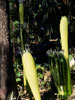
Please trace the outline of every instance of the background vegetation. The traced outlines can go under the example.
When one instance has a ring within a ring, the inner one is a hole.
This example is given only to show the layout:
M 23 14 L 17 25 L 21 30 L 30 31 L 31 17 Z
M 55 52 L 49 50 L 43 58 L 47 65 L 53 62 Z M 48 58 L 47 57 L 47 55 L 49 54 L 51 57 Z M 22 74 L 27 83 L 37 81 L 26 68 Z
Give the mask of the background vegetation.
M 28 96 L 27 91 L 26 93 L 23 87 L 23 81 L 22 77 L 23 75 L 21 59 L 21 45 L 20 36 L 19 29 L 20 31 L 20 26 L 23 27 L 23 33 L 24 43 L 28 45 L 29 46 L 25 46 L 27 50 L 29 48 L 35 60 L 36 64 L 36 68 L 38 72 L 38 76 L 39 80 L 41 95 L 43 95 L 48 91 L 51 91 L 50 87 L 51 88 L 52 86 L 52 92 L 54 93 L 56 90 L 53 84 L 54 84 L 51 78 L 51 74 L 49 71 L 48 60 L 47 53 L 46 53 L 48 49 L 53 49 L 51 50 L 57 49 L 55 50 L 60 50 L 60 40 L 59 25 L 61 17 L 62 16 L 66 15 L 68 17 L 69 23 L 69 47 L 70 53 L 69 51 L 70 57 L 70 59 L 74 58 L 75 50 L 75 36 L 74 38 L 75 31 L 75 27 L 74 29 L 75 23 L 75 16 L 74 12 L 75 8 L 74 0 L 38 0 L 37 1 L 33 0 L 24 0 L 24 26 L 21 26 L 19 23 L 19 4 L 17 0 L 10 0 L 9 7 L 10 7 L 9 11 L 10 21 L 10 31 L 11 41 L 13 49 L 13 58 L 14 68 L 16 75 L 17 86 L 18 86 L 20 96 L 23 98 L 23 96 Z M 48 92 L 46 95 L 46 97 L 50 94 L 51 96 L 50 92 Z

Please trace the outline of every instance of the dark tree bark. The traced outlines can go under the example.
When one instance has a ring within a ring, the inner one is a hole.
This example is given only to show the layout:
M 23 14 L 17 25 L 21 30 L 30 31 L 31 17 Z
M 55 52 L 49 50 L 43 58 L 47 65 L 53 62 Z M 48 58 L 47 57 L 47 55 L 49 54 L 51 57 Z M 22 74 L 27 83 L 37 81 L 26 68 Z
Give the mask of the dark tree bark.
M 15 80 L 13 68 L 11 65 L 12 65 L 11 60 L 9 45 L 9 38 L 8 23 L 7 6 L 6 4 L 8 4 L 8 0 L 0 0 L 0 100 L 7 100 L 8 95 L 13 91 L 16 91 L 15 81 L 13 80 Z

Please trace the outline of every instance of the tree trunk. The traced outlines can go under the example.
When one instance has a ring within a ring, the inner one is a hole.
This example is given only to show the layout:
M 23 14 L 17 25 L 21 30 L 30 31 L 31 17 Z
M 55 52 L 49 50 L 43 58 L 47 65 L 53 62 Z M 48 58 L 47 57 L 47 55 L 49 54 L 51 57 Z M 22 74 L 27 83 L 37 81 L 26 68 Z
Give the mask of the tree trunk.
M 9 45 L 9 37 L 8 24 L 7 9 L 6 10 L 7 5 L 6 5 L 8 2 L 8 0 L 0 0 L 0 100 L 6 100 L 8 95 L 10 94 L 8 93 L 11 93 L 15 87 L 14 86 L 15 81 L 13 80 L 15 80 L 14 75 L 13 67 L 9 65 L 11 65 L 11 59 Z

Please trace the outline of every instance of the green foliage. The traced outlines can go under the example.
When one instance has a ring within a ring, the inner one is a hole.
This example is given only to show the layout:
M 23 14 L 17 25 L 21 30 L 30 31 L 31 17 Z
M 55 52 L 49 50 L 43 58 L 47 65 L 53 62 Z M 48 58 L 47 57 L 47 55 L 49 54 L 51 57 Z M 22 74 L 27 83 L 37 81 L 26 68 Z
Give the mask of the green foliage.
M 21 80 L 21 78 L 16 78 L 16 82 L 20 82 Z
M 47 88 L 47 89 L 50 89 L 51 88 L 51 76 L 49 75 L 50 73 L 49 73 L 49 70 L 47 69 L 47 67 L 49 68 L 49 66 L 47 66 L 47 64 L 44 64 L 43 66 L 41 64 L 36 64 L 37 73 L 38 73 L 39 84 L 41 89 L 46 89 Z M 49 74 L 48 73 L 49 73 Z
M 22 72 L 21 66 L 23 66 L 19 64 L 18 61 L 19 60 L 16 60 L 13 66 L 14 66 L 14 70 L 16 74 L 16 81 L 18 85 L 20 81 L 21 83 L 22 80 L 22 76 L 24 75 L 21 74 Z
M 69 62 L 73 59 L 73 55 L 71 53 L 69 56 Z
M 49 50 L 51 51 L 48 51 L 49 60 L 49 64 L 50 70 L 52 74 L 54 81 L 58 91 L 58 95 L 60 96 L 61 94 L 62 98 L 63 96 L 65 100 L 66 100 L 67 96 L 67 67 L 66 60 L 65 59 L 62 51 L 58 52 L 60 51 L 55 51 Z
M 66 12 L 66 16 L 67 14 L 69 19 L 69 30 L 71 35 L 68 35 L 74 38 L 75 37 L 71 34 L 75 33 L 74 26 L 75 25 L 74 20 L 75 16 L 71 14 L 71 11 L 69 11 L 69 16 L 66 9 L 66 8 L 63 3 L 56 0 L 37 0 L 39 1 L 31 0 L 24 0 L 24 25 L 21 27 L 23 28 L 22 33 L 24 41 L 24 46 L 25 44 L 25 43 L 34 44 L 34 45 L 39 43 L 42 42 L 49 41 L 51 39 L 60 38 L 59 33 L 59 21 L 62 15 L 64 15 Z M 16 80 L 18 85 L 22 86 L 23 80 L 23 75 L 21 59 L 21 44 L 20 31 L 19 14 L 18 4 L 17 0 L 9 0 L 10 2 L 9 7 L 10 17 L 10 32 L 11 40 L 13 48 L 13 57 L 15 58 L 14 63 L 14 68 L 16 75 Z M 55 80 L 56 86 L 60 88 L 60 84 L 62 84 L 62 80 L 63 76 L 61 73 L 61 69 L 63 70 L 62 66 L 64 66 L 64 61 L 61 56 L 61 53 L 60 55 L 54 52 L 55 53 L 50 54 L 51 57 L 52 55 L 52 60 L 50 59 L 51 60 L 50 64 L 51 64 L 53 76 L 55 77 Z M 44 63 L 43 66 L 41 64 L 37 64 L 36 67 L 37 73 L 38 71 L 38 79 L 42 81 L 38 82 L 40 83 L 40 89 L 41 87 L 45 88 L 45 86 L 48 87 L 50 87 L 50 82 L 48 78 L 48 81 L 46 81 L 44 80 L 44 76 L 46 73 L 46 71 L 49 71 L 49 67 L 47 63 Z M 58 63 L 60 67 L 61 66 L 60 70 L 58 72 Z M 69 56 L 70 60 L 72 59 L 72 55 Z M 75 9 L 72 7 L 73 3 L 70 7 L 72 10 L 72 8 Z M 19 47 L 20 49 L 20 51 L 16 49 Z M 62 95 L 60 92 L 58 95 Z M 61 87 L 60 91 L 62 89 Z M 17 60 L 18 58 L 18 62 Z M 59 56 L 56 56 L 57 55 Z M 58 81 L 59 80 L 61 81 Z
M 25 37 L 25 34 L 27 38 L 26 39 L 28 40 L 26 40 L 29 44 L 29 40 L 31 43 L 35 41 L 38 42 L 43 42 L 45 40 L 49 41 L 47 40 L 57 38 L 59 37 L 59 22 L 62 15 L 65 15 L 66 12 L 66 16 L 67 14 L 69 18 L 70 30 L 69 30 L 71 35 L 69 35 L 73 38 L 74 38 L 73 36 L 74 30 L 75 32 L 74 27 L 74 15 L 72 14 L 71 13 L 70 9 L 68 13 L 67 8 L 60 0 L 60 2 L 56 0 L 40 0 L 42 1 L 38 0 L 39 1 L 31 0 L 24 0 L 24 33 L 23 33 Z M 10 10 L 9 8 L 10 14 L 10 19 L 12 22 L 10 23 L 13 23 L 13 21 L 19 20 L 19 16 L 18 12 L 19 12 L 18 8 L 18 4 L 17 0 L 10 0 L 10 5 L 9 3 Z M 73 2 L 72 2 L 70 6 L 71 9 L 74 9 Z M 17 31 L 16 33 L 18 33 Z M 14 32 L 13 33 L 14 35 Z

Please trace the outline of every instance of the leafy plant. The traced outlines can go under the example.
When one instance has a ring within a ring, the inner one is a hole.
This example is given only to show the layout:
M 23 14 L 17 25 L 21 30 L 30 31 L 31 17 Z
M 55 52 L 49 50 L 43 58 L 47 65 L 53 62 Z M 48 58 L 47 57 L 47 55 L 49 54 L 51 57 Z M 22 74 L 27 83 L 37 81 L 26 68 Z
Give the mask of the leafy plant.
M 35 67 L 35 63 L 33 58 L 31 54 L 30 53 L 25 51 L 24 48 L 23 34 L 24 19 L 24 8 L 23 1 L 19 1 L 19 11 L 20 19 L 20 23 L 21 27 L 20 25 L 20 30 L 21 44 L 22 54 L 23 52 L 22 57 L 23 71 L 24 75 L 23 73 L 24 81 L 24 85 L 26 88 L 26 78 L 27 80 L 29 85 L 31 89 L 34 96 L 35 100 L 41 100 L 39 89 L 38 81 L 37 76 L 36 68 Z
M 37 76 L 36 67 L 35 69 L 35 64 L 34 60 L 32 56 L 29 52 L 24 52 L 22 56 L 22 61 L 25 75 L 31 89 L 34 96 L 35 100 L 41 100 L 39 89 L 38 81 Z
M 66 82 L 65 82 L 67 78 L 65 74 L 66 72 L 66 65 L 65 60 L 63 54 L 63 52 L 62 51 L 58 52 L 60 51 L 57 51 L 53 50 L 55 51 L 49 50 L 47 53 L 49 58 L 48 62 L 49 62 L 50 71 L 51 71 L 55 84 L 56 87 L 58 91 L 58 95 L 64 97 L 65 93 L 66 89 L 65 91 Z
M 59 93 L 59 95 L 63 95 L 65 100 L 69 97 L 67 96 L 70 96 L 72 93 L 72 91 L 71 79 L 70 72 L 69 61 L 68 46 L 68 21 L 66 16 L 64 16 L 61 18 L 60 25 L 60 29 L 61 41 L 61 45 L 63 53 L 64 54 L 59 53 L 61 52 L 51 51 L 52 50 L 48 51 L 49 59 L 49 64 L 52 75 L 54 79 L 54 81 Z
M 67 94 L 66 95 L 68 96 L 72 94 L 72 90 L 71 77 L 70 73 L 69 60 L 68 47 L 68 20 L 66 16 L 63 16 L 61 19 L 60 24 L 60 28 L 61 42 L 62 49 L 64 52 L 64 57 L 66 61 L 66 63 L 67 67 L 66 65 L 67 74 L 66 72 L 67 76 L 67 80 L 66 83 L 67 81 L 66 85 L 67 91 L 66 92 Z

